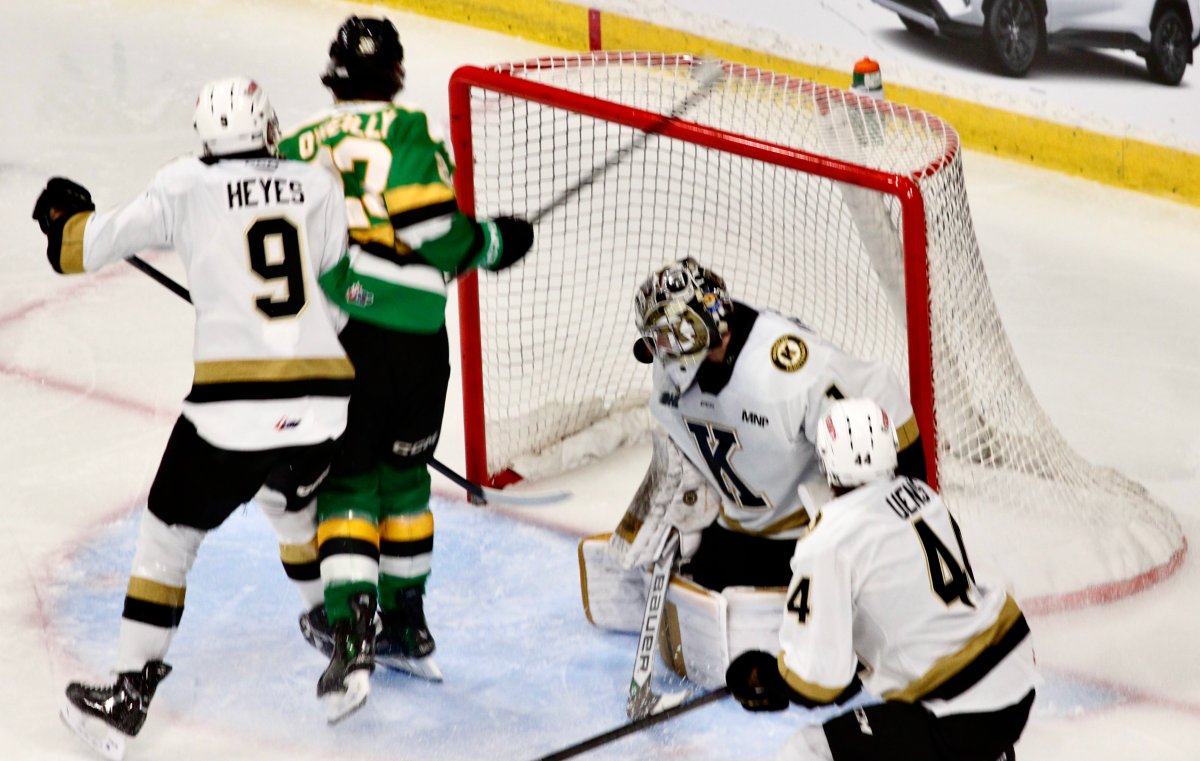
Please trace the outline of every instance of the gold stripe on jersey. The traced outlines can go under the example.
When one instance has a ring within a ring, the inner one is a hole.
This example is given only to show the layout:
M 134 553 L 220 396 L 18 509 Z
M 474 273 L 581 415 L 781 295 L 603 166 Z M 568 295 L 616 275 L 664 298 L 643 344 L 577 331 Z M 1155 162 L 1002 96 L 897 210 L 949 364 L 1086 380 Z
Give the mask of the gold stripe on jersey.
M 281 561 L 285 564 L 301 564 L 316 561 L 318 557 L 317 540 L 315 536 L 312 540 L 302 544 L 289 544 L 279 543 Z
M 833 703 L 847 689 L 847 685 L 832 688 L 803 680 L 786 666 L 783 652 L 778 655 L 777 662 L 780 673 L 789 687 L 795 692 L 811 702 L 822 705 Z
M 886 692 L 881 696 L 886 700 L 913 703 L 924 697 L 967 667 L 987 649 L 1000 641 L 1022 617 L 1021 610 L 1009 594 L 993 625 L 981 632 L 967 642 L 965 646 L 958 651 L 936 661 L 926 673 L 904 687 Z
M 895 429 L 898 441 L 898 450 L 903 451 L 914 442 L 918 439 L 919 433 L 917 422 L 915 416 L 903 424 Z
M 170 586 L 147 578 L 134 576 L 130 578 L 127 590 L 127 597 L 173 608 L 183 608 L 187 588 Z
M 332 539 L 350 539 L 368 542 L 378 548 L 379 544 L 379 531 L 375 524 L 366 520 L 354 518 L 335 518 L 321 521 L 318 527 L 317 542 L 319 546 Z
M 67 221 L 62 230 L 60 245 L 59 267 L 63 274 L 78 274 L 84 272 L 84 232 L 87 221 L 92 217 L 92 212 L 82 212 L 72 215 Z
M 368 228 L 352 228 L 348 230 L 350 241 L 361 245 L 372 244 L 381 244 L 390 248 L 394 246 L 396 241 L 394 230 L 390 222 L 376 223 Z
M 384 201 L 389 214 L 393 216 L 414 209 L 454 200 L 454 192 L 452 188 L 439 182 L 421 185 L 417 184 L 401 186 L 388 189 L 384 194 Z
M 424 511 L 420 514 L 395 516 L 385 519 L 380 526 L 380 538 L 385 541 L 398 542 L 407 542 L 429 538 L 434 534 L 434 521 L 432 513 L 428 511 Z
M 801 509 L 760 530 L 754 530 L 748 529 L 727 514 L 722 503 L 721 510 L 721 515 L 730 530 L 749 535 L 768 537 L 790 530 L 801 528 L 809 525 L 810 517 L 806 509 Z
M 242 360 L 219 360 L 199 361 L 195 363 L 194 385 L 222 383 L 307 380 L 312 379 L 352 379 L 354 374 L 353 366 L 347 358 L 304 358 L 300 359 Z

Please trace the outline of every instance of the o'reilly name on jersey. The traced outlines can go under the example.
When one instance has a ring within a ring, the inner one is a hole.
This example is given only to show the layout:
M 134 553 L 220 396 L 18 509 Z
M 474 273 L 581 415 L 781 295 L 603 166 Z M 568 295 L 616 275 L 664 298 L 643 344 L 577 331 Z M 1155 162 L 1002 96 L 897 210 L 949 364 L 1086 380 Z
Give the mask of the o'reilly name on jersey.
M 253 178 L 226 182 L 226 188 L 229 210 L 262 206 L 266 207 L 305 203 L 305 197 L 302 185 L 299 181 L 267 178 Z
M 328 138 L 344 134 L 369 140 L 384 141 L 397 114 L 395 110 L 388 109 L 364 114 L 353 113 L 337 114 L 320 124 L 296 135 L 297 150 L 301 159 L 307 161 L 314 157 L 321 142 Z

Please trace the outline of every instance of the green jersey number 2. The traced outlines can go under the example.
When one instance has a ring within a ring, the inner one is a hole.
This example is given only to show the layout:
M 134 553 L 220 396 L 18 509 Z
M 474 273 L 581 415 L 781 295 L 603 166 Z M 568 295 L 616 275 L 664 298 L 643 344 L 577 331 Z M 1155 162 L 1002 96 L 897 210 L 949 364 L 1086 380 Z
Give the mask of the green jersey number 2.
M 346 183 L 346 205 L 348 225 L 351 230 L 358 228 L 369 229 L 375 221 L 388 223 L 389 215 L 383 196 L 387 186 L 393 158 L 391 150 L 382 142 L 347 135 L 335 145 L 326 146 L 328 157 L 334 168 L 345 177 L 354 177 L 361 194 L 355 198 L 350 182 Z

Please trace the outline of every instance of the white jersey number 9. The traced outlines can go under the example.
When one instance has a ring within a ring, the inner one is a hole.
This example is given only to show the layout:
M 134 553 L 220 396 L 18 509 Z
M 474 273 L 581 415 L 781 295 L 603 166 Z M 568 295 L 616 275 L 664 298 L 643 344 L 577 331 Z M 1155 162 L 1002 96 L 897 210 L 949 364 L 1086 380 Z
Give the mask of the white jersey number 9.
M 285 218 L 275 217 L 256 220 L 246 231 L 247 247 L 251 269 L 265 282 L 278 281 L 284 288 L 285 294 L 281 299 L 278 294 L 261 296 L 255 299 L 256 308 L 271 319 L 298 315 L 303 310 L 306 300 L 303 271 L 303 256 L 297 227 Z

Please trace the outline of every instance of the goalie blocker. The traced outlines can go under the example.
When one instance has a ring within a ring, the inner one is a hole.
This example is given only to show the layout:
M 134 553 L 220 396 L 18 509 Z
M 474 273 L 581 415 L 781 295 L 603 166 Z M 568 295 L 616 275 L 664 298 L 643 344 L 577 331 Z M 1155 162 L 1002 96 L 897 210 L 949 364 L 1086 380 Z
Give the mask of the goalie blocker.
M 668 587 L 660 649 L 662 660 L 676 673 L 706 688 L 723 687 L 725 672 L 732 660 L 743 652 L 757 650 L 775 653 L 779 650 L 779 618 L 785 604 L 786 588 L 728 587 L 720 592 L 707 589 L 678 574 L 674 574 Z M 600 534 L 583 539 L 579 545 L 582 602 L 586 616 L 593 625 L 608 630 L 637 633 L 641 625 L 650 576 L 646 568 L 623 569 L 609 554 L 610 534 Z

